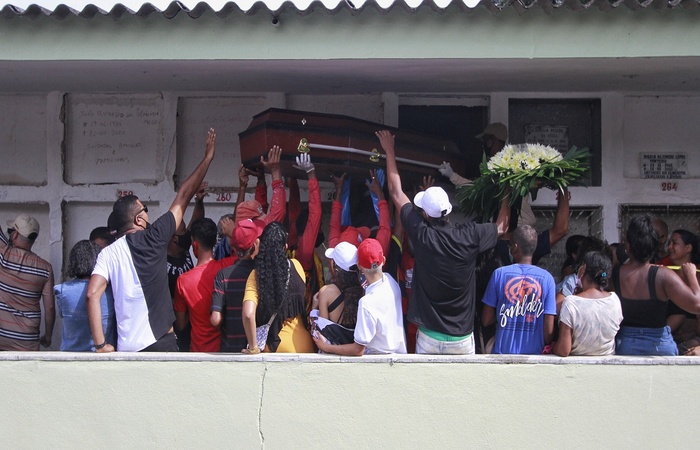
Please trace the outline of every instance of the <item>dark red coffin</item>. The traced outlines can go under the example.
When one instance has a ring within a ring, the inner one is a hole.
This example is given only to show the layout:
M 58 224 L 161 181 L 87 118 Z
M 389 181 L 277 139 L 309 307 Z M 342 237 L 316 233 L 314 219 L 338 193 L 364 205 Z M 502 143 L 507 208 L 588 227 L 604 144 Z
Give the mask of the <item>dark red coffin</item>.
M 384 154 L 374 132 L 388 128 L 396 137 L 396 157 L 439 166 L 444 161 L 449 161 L 456 173 L 465 173 L 465 162 L 457 147 L 453 142 L 346 116 L 278 109 L 271 108 L 255 116 L 247 129 L 239 134 L 242 163 L 248 167 L 258 164 L 261 155 L 265 155 L 274 144 L 283 148 L 282 161 L 282 176 L 300 176 L 300 171 L 292 167 L 296 156 L 300 154 L 298 148 L 301 140 L 306 139 L 312 146 L 310 151 L 311 159 L 315 166 L 319 179 L 329 179 L 331 173 L 339 174 L 345 172 L 351 175 L 367 176 L 368 170 L 372 168 L 386 168 L 385 160 L 381 157 L 378 162 L 372 162 L 369 156 L 345 151 L 312 148 L 316 144 L 352 148 L 370 152 L 375 149 Z M 398 166 L 402 177 L 414 182 L 425 175 L 438 176 L 436 168 L 426 167 L 412 163 L 399 161 Z

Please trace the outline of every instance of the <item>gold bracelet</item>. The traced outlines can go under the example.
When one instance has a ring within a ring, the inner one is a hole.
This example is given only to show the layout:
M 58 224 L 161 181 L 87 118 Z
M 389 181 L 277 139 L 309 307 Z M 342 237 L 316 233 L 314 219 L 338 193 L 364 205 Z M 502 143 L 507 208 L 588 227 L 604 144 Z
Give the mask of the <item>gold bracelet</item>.
M 246 347 L 246 350 L 248 354 L 259 354 L 261 351 L 259 347 L 250 348 L 248 344 Z

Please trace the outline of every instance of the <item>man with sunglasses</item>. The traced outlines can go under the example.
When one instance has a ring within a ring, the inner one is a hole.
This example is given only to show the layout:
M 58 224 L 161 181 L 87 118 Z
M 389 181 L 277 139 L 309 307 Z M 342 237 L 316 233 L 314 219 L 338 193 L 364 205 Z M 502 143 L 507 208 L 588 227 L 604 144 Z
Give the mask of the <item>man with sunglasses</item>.
M 169 293 L 167 270 L 167 246 L 183 219 L 184 212 L 190 201 L 199 188 L 215 155 L 216 134 L 210 128 L 206 141 L 204 158 L 187 179 L 182 183 L 168 212 L 151 224 L 148 215 L 148 206 L 143 204 L 138 197 L 131 195 L 120 198 L 115 202 L 110 220 L 120 239 L 100 252 L 87 291 L 87 309 L 96 352 L 111 352 L 116 350 L 105 339 L 102 325 L 100 299 L 109 283 L 114 295 L 118 337 L 116 351 L 179 351 L 173 328 L 175 318 L 172 301 Z
M 7 236 L 0 230 L 0 351 L 38 351 L 41 345 L 50 346 L 55 318 L 55 307 L 53 289 L 54 279 L 51 265 L 30 250 L 39 234 L 39 223 L 35 218 L 26 214 L 21 214 L 7 223 Z M 43 300 L 45 334 L 40 337 L 41 307 L 39 300 Z

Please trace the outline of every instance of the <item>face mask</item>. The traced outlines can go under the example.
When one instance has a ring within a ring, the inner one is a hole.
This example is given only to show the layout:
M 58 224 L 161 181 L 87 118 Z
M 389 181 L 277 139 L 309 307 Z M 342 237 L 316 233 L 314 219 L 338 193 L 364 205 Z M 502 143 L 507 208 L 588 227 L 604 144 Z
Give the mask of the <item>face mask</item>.
M 366 276 L 360 271 L 358 271 L 358 277 L 361 285 L 363 289 L 367 287 L 369 284 L 367 281 Z
M 178 237 L 177 243 L 178 247 L 183 248 L 181 249 L 188 250 L 190 247 L 192 242 L 190 234 L 188 230 L 185 234 L 176 236 Z

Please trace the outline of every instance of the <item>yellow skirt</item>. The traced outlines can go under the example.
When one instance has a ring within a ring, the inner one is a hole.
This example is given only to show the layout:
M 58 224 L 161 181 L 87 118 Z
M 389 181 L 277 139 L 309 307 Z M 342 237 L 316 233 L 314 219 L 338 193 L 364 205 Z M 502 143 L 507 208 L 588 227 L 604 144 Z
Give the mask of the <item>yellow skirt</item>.
M 310 334 L 303 324 L 301 314 L 291 319 L 285 320 L 283 326 L 278 335 L 281 341 L 277 349 L 277 353 L 312 353 L 316 351 L 313 341 Z

